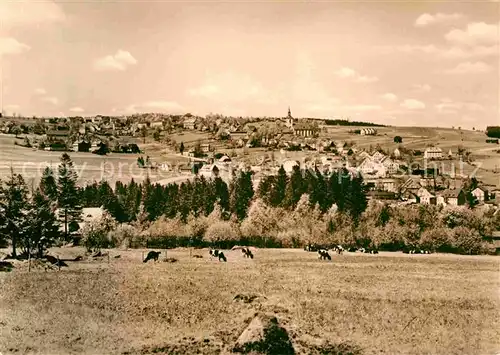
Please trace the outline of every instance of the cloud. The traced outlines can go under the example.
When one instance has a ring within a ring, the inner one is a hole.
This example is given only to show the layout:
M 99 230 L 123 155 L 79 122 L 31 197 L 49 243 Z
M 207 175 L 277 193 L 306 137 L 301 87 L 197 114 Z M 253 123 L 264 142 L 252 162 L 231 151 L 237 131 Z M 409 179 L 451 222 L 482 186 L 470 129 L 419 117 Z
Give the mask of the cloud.
M 356 80 L 358 82 L 364 83 L 368 83 L 377 82 L 379 79 L 377 77 L 359 76 L 358 77 Z
M 494 45 L 488 46 L 480 45 L 468 47 L 467 49 L 457 46 L 453 46 L 449 48 L 442 48 L 431 45 L 405 45 L 392 48 L 384 46 L 385 52 L 396 51 L 411 54 L 421 54 L 434 55 L 438 58 L 447 59 L 463 59 L 480 57 L 499 56 L 498 47 Z
M 243 73 L 228 71 L 225 72 L 215 73 L 208 74 L 204 82 L 200 86 L 187 90 L 188 94 L 192 96 L 201 97 L 211 100 L 218 101 L 226 101 L 239 102 L 248 100 L 250 101 L 264 103 L 272 101 L 275 96 L 265 89 L 260 83 L 256 81 L 250 76 Z
M 439 114 L 454 114 L 461 110 L 466 110 L 474 112 L 484 112 L 485 110 L 484 106 L 474 102 L 466 102 L 454 101 L 448 98 L 442 98 L 440 103 L 435 105 L 435 107 Z
M 338 77 L 343 78 L 351 78 L 355 79 L 355 81 L 362 83 L 368 83 L 375 82 L 379 80 L 377 77 L 362 76 L 357 72 L 354 69 L 346 67 L 342 67 L 342 68 L 336 71 L 335 73 Z
M 414 85 L 413 86 L 414 90 L 418 92 L 427 92 L 431 91 L 432 87 L 430 85 L 426 84 L 416 84 Z
M 491 66 L 483 62 L 464 62 L 459 64 L 454 68 L 446 71 L 445 72 L 445 73 L 450 74 L 478 74 L 490 72 L 493 68 Z
M 16 1 L 0 1 L 0 22 L 4 27 L 25 26 L 35 26 L 44 23 L 55 23 L 65 21 L 65 15 L 60 6 L 53 1 L 48 0 L 40 1 Z
M 5 111 L 7 111 L 11 113 L 12 113 L 20 109 L 20 105 L 14 104 L 9 104 L 4 107 Z
M 57 105 L 59 102 L 58 98 L 54 97 L 45 97 L 41 99 L 43 100 L 41 101 L 55 105 Z
M 69 109 L 70 112 L 77 113 L 81 113 L 85 111 L 83 108 L 79 107 L 73 107 Z
M 416 110 L 425 109 L 426 107 L 425 103 L 415 99 L 406 99 L 399 105 L 402 107 L 411 110 Z
M 45 95 L 47 93 L 45 89 L 43 88 L 39 88 L 35 89 L 35 94 L 38 95 Z
M 11 37 L 3 37 L 1 38 L 0 39 L 0 55 L 11 54 L 20 54 L 26 52 L 30 50 L 30 46 L 27 45 L 23 43 L 21 43 L 15 39 Z
M 434 15 L 433 15 L 426 13 L 418 17 L 415 22 L 415 26 L 418 27 L 423 27 L 434 24 L 438 23 L 442 23 L 451 21 L 456 20 L 463 18 L 463 15 L 458 13 L 450 14 L 438 13 Z
M 130 66 L 137 64 L 137 60 L 132 56 L 130 52 L 121 50 L 119 50 L 113 55 L 109 55 L 98 59 L 94 61 L 94 69 L 100 71 L 124 71 Z
M 475 23 L 469 23 L 465 30 L 454 29 L 449 32 L 445 35 L 445 39 L 450 42 L 455 44 L 468 46 L 481 45 L 481 44 L 486 45 L 499 44 L 499 37 L 498 28 L 500 23 L 494 24 L 489 24 L 482 22 L 477 22 Z
M 185 110 L 181 105 L 176 102 L 170 101 L 158 101 L 150 101 L 139 104 L 133 104 L 128 106 L 124 111 L 133 113 L 137 112 L 159 112 L 170 113 L 175 114 L 184 112 Z
M 395 102 L 399 99 L 398 98 L 395 94 L 391 93 L 386 93 L 382 95 L 381 94 L 381 98 L 384 98 L 383 99 L 391 102 Z
M 343 106 L 339 109 L 347 111 L 364 111 L 362 112 L 369 111 L 377 111 L 382 110 L 382 107 L 379 105 L 345 105 L 347 106 Z
M 357 76 L 357 72 L 354 70 L 350 68 L 346 67 L 343 67 L 335 73 L 342 78 L 356 77 Z

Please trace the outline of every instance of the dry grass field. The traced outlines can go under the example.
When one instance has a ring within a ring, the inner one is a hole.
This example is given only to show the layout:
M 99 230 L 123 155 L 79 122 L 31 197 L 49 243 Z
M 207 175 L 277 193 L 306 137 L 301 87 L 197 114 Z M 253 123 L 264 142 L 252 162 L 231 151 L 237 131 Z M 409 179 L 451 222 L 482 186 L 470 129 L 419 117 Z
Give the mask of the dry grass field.
M 425 255 L 407 255 L 399 253 L 383 253 L 376 255 L 349 253 L 334 256 L 332 261 L 319 261 L 316 254 L 298 250 L 256 249 L 254 259 L 244 259 L 239 250 L 227 252 L 228 263 L 209 260 L 207 250 L 168 250 L 168 257 L 177 258 L 177 262 L 141 263 L 141 250 L 126 251 L 110 250 L 111 259 L 74 262 L 60 271 L 38 269 L 27 273 L 27 262 L 17 262 L 13 272 L 0 274 L 0 353 L 5 354 L 17 353 L 58 354 L 140 354 L 157 353 L 180 354 L 218 354 L 227 352 L 257 311 L 273 313 L 287 331 L 297 354 L 498 354 L 500 350 L 499 286 L 500 258 L 487 256 Z M 85 252 L 77 248 L 52 249 L 51 253 L 68 259 Z M 325 350 L 325 341 L 337 352 Z M 191 258 L 191 252 L 204 258 Z

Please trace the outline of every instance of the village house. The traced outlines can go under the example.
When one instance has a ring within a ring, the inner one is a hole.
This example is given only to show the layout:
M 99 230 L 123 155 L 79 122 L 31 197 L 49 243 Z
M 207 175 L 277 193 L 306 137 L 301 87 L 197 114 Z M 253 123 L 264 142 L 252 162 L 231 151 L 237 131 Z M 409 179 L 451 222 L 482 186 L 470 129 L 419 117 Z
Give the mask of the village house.
M 200 143 L 201 152 L 206 153 L 210 152 L 211 147 L 209 143 L 202 143 L 201 145 Z
M 183 123 L 183 128 L 186 129 L 191 130 L 195 130 L 197 126 L 197 119 L 194 117 L 188 117 L 190 118 L 186 118 Z
M 428 147 L 424 152 L 424 159 L 442 159 L 443 155 L 442 149 L 438 147 Z
M 478 202 L 484 202 L 488 200 L 488 194 L 487 190 L 478 187 L 471 191 L 471 194 L 476 198 Z
M 359 172 L 364 176 L 362 177 L 385 177 L 387 174 L 387 168 L 381 163 L 372 159 L 373 158 L 367 158 L 363 160 L 363 161 L 357 168 Z
M 163 121 L 159 120 L 160 121 L 154 121 L 150 123 L 150 127 L 153 128 L 158 128 L 162 129 L 163 127 Z
M 464 205 L 466 202 L 466 197 L 464 191 L 461 189 L 449 189 L 439 192 L 439 195 L 443 198 L 445 203 L 448 205 L 457 206 Z
M 435 196 L 426 189 L 427 188 L 421 187 L 417 192 L 418 202 L 422 204 L 436 204 L 436 200 Z

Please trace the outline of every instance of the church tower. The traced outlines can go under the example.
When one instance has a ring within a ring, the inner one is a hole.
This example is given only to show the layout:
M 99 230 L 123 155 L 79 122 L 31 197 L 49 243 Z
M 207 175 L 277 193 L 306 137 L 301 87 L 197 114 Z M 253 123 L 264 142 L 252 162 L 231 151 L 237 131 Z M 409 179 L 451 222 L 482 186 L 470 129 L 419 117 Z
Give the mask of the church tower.
M 291 114 L 291 110 L 289 106 L 288 108 L 287 122 L 287 126 L 290 128 L 293 128 L 294 122 L 294 120 Z

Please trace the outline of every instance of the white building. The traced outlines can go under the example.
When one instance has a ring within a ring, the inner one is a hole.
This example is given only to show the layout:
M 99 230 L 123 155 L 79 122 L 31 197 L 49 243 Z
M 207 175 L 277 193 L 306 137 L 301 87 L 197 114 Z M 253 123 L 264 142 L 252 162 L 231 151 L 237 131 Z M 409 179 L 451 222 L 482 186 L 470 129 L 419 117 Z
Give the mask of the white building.
M 365 129 L 361 129 L 360 134 L 363 135 L 376 135 L 377 131 L 375 129 L 371 128 L 363 128 Z
M 478 187 L 472 191 L 471 193 L 479 202 L 483 202 L 485 201 L 487 196 L 487 192 L 484 190 Z
M 424 152 L 424 158 L 427 159 L 442 159 L 443 155 L 442 149 L 438 147 L 428 147 Z
M 432 204 L 435 200 L 435 196 L 426 189 L 423 187 L 421 187 L 417 192 L 417 196 L 419 197 L 421 205 L 422 204 Z

